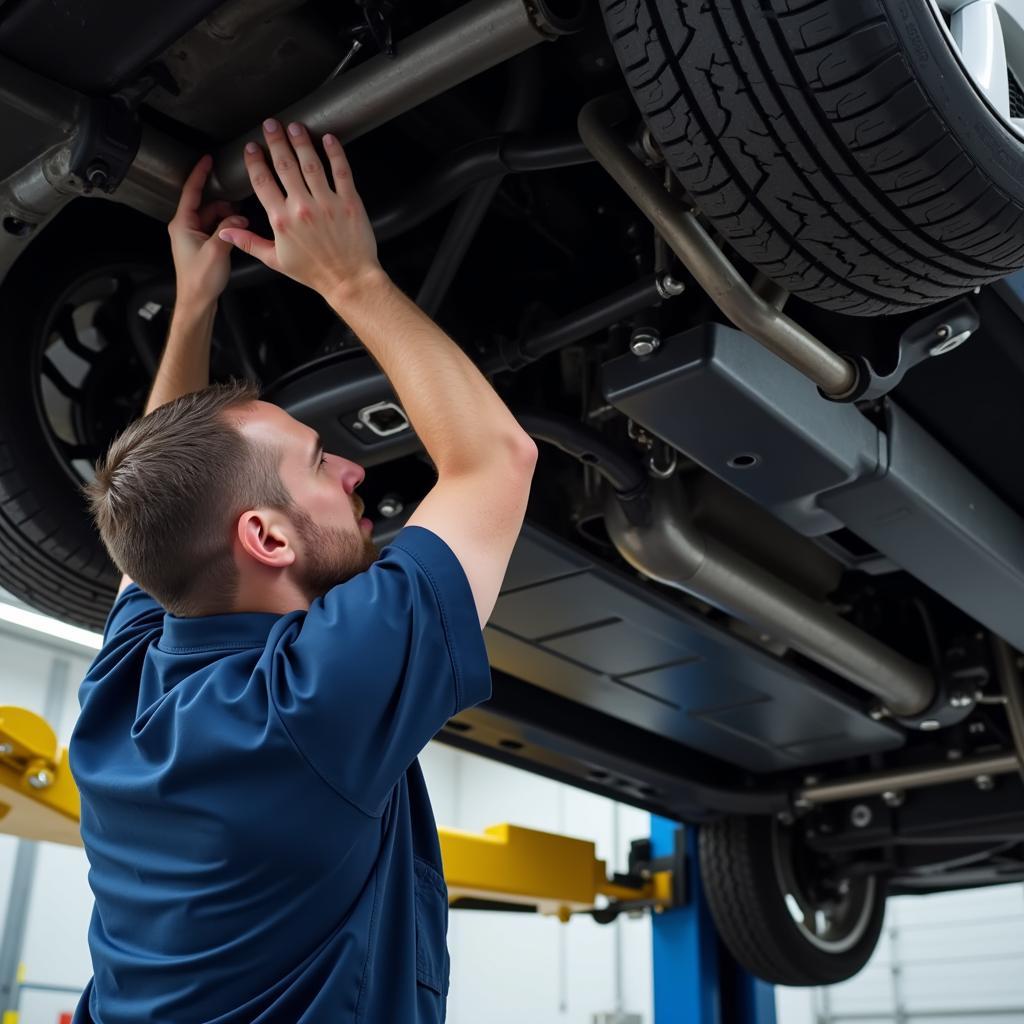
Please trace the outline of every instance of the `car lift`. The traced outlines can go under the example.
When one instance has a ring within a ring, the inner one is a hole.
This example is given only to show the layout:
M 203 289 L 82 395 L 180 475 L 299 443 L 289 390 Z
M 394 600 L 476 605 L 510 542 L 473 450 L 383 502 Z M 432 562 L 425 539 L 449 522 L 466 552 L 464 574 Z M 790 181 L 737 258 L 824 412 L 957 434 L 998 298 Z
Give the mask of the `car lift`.
M 654 1024 L 776 1024 L 773 987 L 754 978 L 737 965 L 718 940 L 700 884 L 695 829 L 652 816 L 651 838 L 631 844 L 628 874 L 608 876 L 605 862 L 596 858 L 594 843 L 505 824 L 490 827 L 482 834 L 438 828 L 450 904 L 453 909 L 524 910 L 554 915 L 564 922 L 578 914 L 587 914 L 606 924 L 622 913 L 652 912 Z M 79 796 L 68 766 L 68 751 L 58 745 L 54 731 L 40 716 L 20 707 L 0 707 L 0 833 L 79 846 Z M 17 1024 L 17 990 L 6 1007 L 0 1005 L 0 1024 Z M 607 1024 L 630 1024 L 627 1015 Z

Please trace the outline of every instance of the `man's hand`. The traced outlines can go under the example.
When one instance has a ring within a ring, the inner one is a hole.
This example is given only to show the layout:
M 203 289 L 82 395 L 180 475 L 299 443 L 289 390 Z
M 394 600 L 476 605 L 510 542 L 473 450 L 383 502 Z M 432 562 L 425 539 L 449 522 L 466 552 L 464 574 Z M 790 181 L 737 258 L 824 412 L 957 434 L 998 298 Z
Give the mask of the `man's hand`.
M 274 242 L 235 227 L 219 232 L 220 239 L 230 242 L 274 269 L 328 297 L 380 272 L 376 244 L 368 217 L 353 184 L 351 172 L 340 142 L 332 135 L 323 136 L 324 150 L 330 163 L 334 189 L 329 183 L 322 162 L 305 127 L 291 123 L 286 133 L 277 121 L 264 121 L 264 134 L 275 170 L 286 193 L 282 193 L 268 167 L 261 147 L 252 142 L 246 146 L 245 161 L 254 191 L 267 213 L 274 236 Z
M 226 286 L 230 270 L 230 245 L 216 235 L 219 230 L 230 227 L 245 228 L 247 218 L 235 214 L 231 203 L 222 200 L 202 205 L 203 189 L 214 161 L 208 154 L 200 160 L 190 174 L 184 186 L 176 213 L 168 226 L 176 275 L 177 307 L 206 308 L 215 304 Z

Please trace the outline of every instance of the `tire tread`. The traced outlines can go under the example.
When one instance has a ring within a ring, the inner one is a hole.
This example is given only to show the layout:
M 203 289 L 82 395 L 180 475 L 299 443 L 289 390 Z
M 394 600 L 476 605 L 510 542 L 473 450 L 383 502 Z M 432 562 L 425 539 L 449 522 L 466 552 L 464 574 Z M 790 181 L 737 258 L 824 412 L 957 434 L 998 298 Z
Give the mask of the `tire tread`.
M 695 4 L 679 0 L 602 0 L 602 11 L 627 82 L 671 168 L 701 210 L 744 259 L 793 294 L 830 309 L 861 316 L 902 312 L 932 305 L 998 279 L 1024 265 L 1024 199 L 1001 191 L 962 148 L 915 76 L 881 0 L 814 0 L 810 3 L 764 0 Z M 994 239 L 991 227 L 998 216 L 1011 228 Z

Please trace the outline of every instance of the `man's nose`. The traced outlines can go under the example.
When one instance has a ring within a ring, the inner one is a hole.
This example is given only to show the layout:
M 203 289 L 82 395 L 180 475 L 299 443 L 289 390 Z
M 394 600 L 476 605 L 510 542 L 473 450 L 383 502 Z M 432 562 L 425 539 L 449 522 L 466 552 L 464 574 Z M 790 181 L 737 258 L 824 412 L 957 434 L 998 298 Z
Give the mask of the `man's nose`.
M 338 456 L 342 483 L 346 492 L 351 494 L 362 482 L 365 477 L 365 469 L 358 464 Z

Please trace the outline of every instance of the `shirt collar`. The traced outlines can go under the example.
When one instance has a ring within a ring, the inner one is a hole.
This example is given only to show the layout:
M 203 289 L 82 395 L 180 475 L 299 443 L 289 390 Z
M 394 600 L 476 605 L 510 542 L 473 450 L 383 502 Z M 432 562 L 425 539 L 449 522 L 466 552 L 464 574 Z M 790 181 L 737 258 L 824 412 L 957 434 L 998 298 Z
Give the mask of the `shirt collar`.
M 160 648 L 167 651 L 186 651 L 217 648 L 243 649 L 264 646 L 273 627 L 283 617 L 274 613 L 249 612 L 193 617 L 178 617 L 165 612 Z

